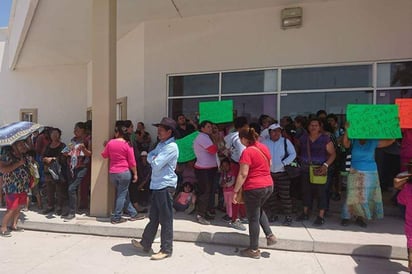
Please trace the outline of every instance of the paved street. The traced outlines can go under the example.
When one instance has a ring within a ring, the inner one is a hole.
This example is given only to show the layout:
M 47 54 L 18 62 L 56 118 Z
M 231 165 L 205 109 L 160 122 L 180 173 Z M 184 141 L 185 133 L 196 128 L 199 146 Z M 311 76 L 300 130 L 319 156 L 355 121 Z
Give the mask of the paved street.
M 71 234 L 64 234 L 28 231 L 23 232 L 15 232 L 11 238 L 0 238 L 0 259 L 1 273 L 56 273 L 60 274 L 69 273 L 192 273 L 301 273 L 365 274 L 370 273 L 378 274 L 407 273 L 407 261 L 325 254 L 281 251 L 273 250 L 262 250 L 262 258 L 258 260 L 240 257 L 236 247 L 195 243 L 175 242 L 173 257 L 160 261 L 152 261 L 147 257 L 139 256 L 130 243 L 130 239 L 126 238 L 105 237 Z M 159 243 L 155 243 L 154 248 L 156 252 L 159 248 Z

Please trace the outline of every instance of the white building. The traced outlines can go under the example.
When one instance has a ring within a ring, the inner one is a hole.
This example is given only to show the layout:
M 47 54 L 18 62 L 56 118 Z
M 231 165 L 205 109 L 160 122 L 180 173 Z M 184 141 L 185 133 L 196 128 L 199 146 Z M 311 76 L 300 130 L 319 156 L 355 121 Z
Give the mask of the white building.
M 344 114 L 347 103 L 393 103 L 395 98 L 412 98 L 412 0 L 190 0 L 117 0 L 117 13 L 113 13 L 116 0 L 14 0 L 9 28 L 0 32 L 0 92 L 2 96 L 0 103 L 0 124 L 21 119 L 22 114 L 35 114 L 39 123 L 59 127 L 63 130 L 63 138 L 66 142 L 71 136 L 74 122 L 87 120 L 86 112 L 92 110 L 94 151 L 101 151 L 101 141 L 110 136 L 110 125 L 116 117 L 149 123 L 160 121 L 161 117 L 182 112 L 189 116 L 196 115 L 198 101 L 233 99 L 237 113 L 255 119 L 263 113 L 277 117 L 309 113 L 321 109 L 338 114 Z M 302 7 L 302 27 L 283 29 L 281 25 L 281 10 L 292 7 Z M 108 17 L 111 9 L 117 25 L 117 56 L 108 52 L 110 37 L 115 31 L 97 21 Z M 106 193 L 108 188 L 98 189 L 103 167 L 97 153 L 94 158 L 92 186 L 96 193 Z M 117 59 L 117 80 L 107 64 L 111 57 Z M 92 198 L 92 214 L 103 215 L 107 210 L 93 210 L 93 202 L 98 208 L 101 202 Z M 100 97 L 99 84 L 107 88 Z M 108 88 L 114 80 L 118 89 Z M 105 39 L 97 36 L 106 30 Z M 148 125 L 148 130 L 154 135 L 154 129 Z M 104 69 L 98 73 L 96 67 Z M 118 107 L 115 115 L 115 101 Z

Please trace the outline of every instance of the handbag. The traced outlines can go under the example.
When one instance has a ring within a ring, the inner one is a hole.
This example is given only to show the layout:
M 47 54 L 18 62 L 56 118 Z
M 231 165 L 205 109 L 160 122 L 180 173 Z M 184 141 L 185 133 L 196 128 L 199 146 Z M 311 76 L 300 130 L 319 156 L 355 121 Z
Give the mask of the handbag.
M 327 180 L 327 174 L 323 175 L 318 175 L 317 172 L 318 174 L 317 170 L 322 166 L 317 165 L 313 165 L 312 163 L 310 149 L 309 137 L 308 136 L 307 143 L 307 148 L 309 160 L 309 175 L 310 183 L 314 184 L 318 184 L 321 185 L 326 184 Z
M 53 160 L 48 168 L 49 173 L 50 173 L 52 178 L 55 182 L 59 182 L 61 177 L 62 172 L 62 168 L 60 164 L 55 160 Z
M 288 165 L 284 165 L 285 172 L 287 173 L 290 179 L 294 179 L 300 177 L 301 173 L 301 167 L 296 158 L 289 164 Z M 282 163 L 289 155 L 289 154 L 287 150 L 287 141 L 285 137 L 284 139 L 284 145 L 285 155 L 282 159 Z

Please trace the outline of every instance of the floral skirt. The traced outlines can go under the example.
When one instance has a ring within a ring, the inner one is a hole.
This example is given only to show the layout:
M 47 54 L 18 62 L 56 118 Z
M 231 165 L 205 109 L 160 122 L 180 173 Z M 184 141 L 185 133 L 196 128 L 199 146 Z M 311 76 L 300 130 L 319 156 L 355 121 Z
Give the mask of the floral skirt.
M 379 219 L 383 218 L 383 208 L 382 195 L 377 171 L 359 171 L 352 168 L 348 176 L 347 187 L 347 196 L 346 201 L 343 206 L 341 217 L 344 219 L 349 219 L 354 216 L 358 217 L 362 217 L 368 220 L 374 218 Z

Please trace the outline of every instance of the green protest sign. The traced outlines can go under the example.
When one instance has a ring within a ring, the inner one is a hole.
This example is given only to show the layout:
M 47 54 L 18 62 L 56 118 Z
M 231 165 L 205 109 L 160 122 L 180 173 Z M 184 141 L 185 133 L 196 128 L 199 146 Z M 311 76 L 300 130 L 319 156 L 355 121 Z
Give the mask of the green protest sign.
M 200 117 L 199 121 L 201 122 L 205 120 L 208 120 L 215 124 L 222 123 L 233 122 L 233 100 L 225 100 L 223 101 L 201 102 L 199 102 L 199 111 Z
M 178 163 L 182 163 L 195 159 L 196 157 L 193 148 L 193 144 L 194 140 L 198 135 L 199 133 L 200 132 L 196 131 L 189 135 L 188 135 L 181 139 L 177 139 L 176 141 L 179 151 Z
M 388 139 L 401 138 L 401 133 L 399 121 L 399 113 L 398 106 L 393 104 L 373 105 L 349 104 L 347 107 L 347 121 L 349 122 L 348 137 L 352 139 Z

